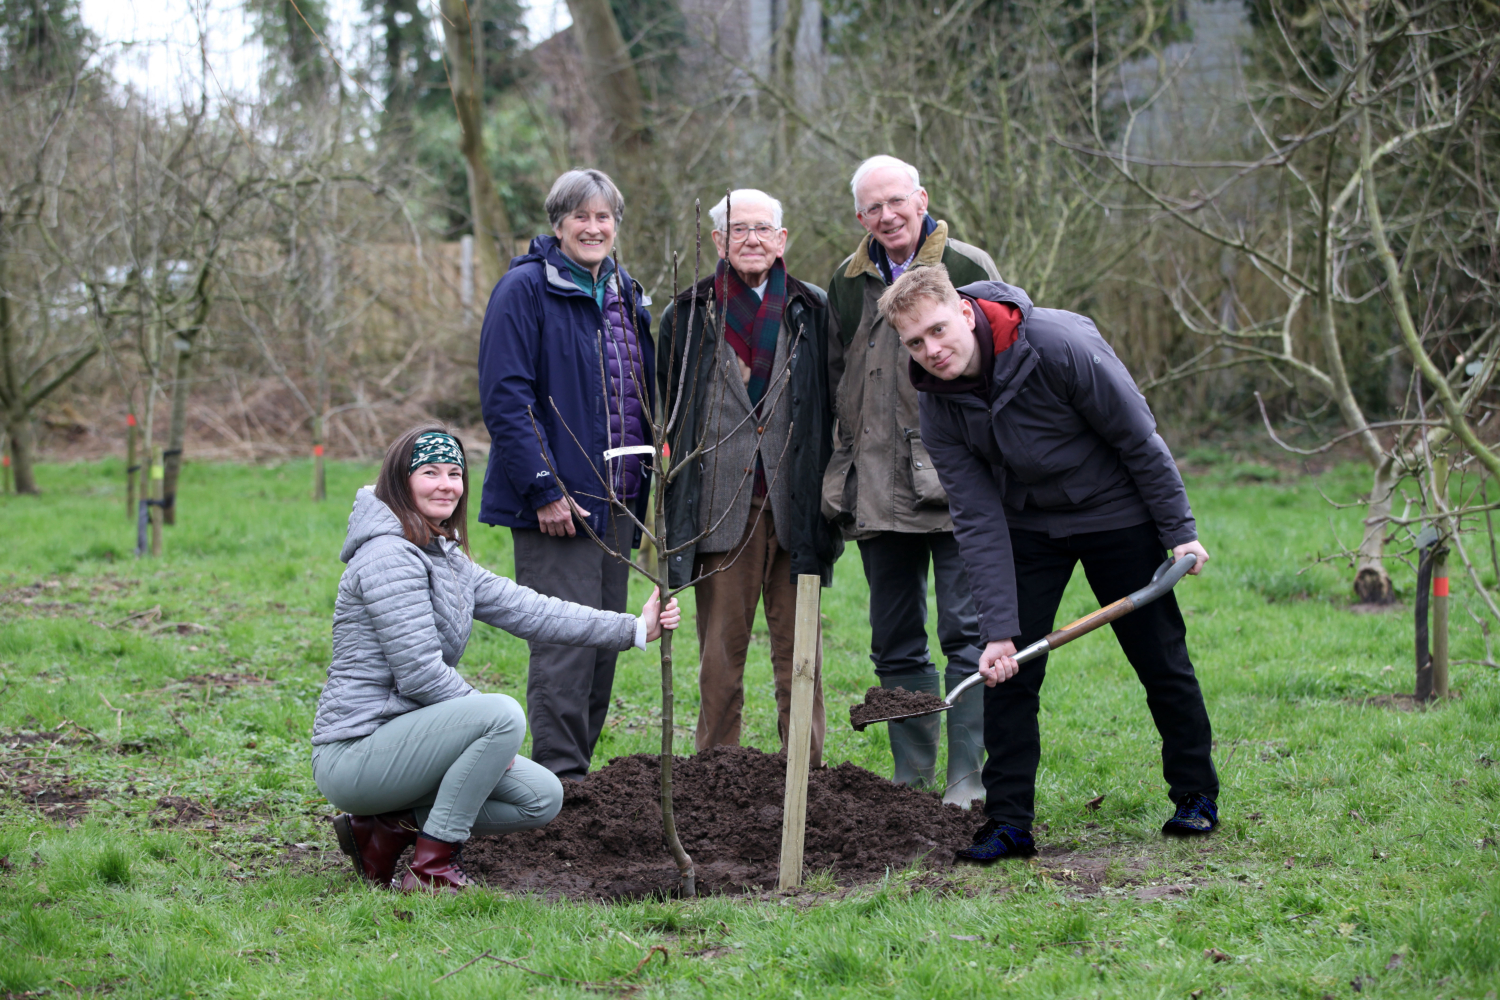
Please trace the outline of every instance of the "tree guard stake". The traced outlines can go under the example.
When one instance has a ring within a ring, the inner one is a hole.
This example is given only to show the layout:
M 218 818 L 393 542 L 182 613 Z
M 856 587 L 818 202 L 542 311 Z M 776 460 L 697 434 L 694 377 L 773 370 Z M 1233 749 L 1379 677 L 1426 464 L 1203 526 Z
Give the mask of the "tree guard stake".
M 820 596 L 821 578 L 815 574 L 799 574 L 797 596 L 790 717 L 787 738 L 787 771 L 783 816 L 783 832 L 779 874 L 779 889 L 784 890 L 800 885 L 802 878 L 810 755 L 811 722 L 817 657 L 820 640 Z

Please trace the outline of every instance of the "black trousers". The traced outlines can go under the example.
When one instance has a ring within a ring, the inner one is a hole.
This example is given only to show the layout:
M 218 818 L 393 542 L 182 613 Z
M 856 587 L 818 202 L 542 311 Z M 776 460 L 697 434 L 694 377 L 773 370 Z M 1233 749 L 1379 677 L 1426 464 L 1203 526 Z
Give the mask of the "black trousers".
M 949 669 L 967 675 L 976 671 L 981 648 L 977 613 L 957 544 L 952 532 L 918 533 L 884 532 L 857 542 L 870 593 L 871 656 L 877 676 L 884 677 L 934 673 L 927 637 L 929 561 L 932 567 L 938 615 L 938 638 Z
M 1148 706 L 1162 740 L 1162 768 L 1174 804 L 1193 792 L 1218 797 L 1218 780 L 1211 758 L 1212 733 L 1209 718 L 1185 643 L 1185 626 L 1173 593 L 1112 623 L 1117 640 L 1145 689 Z M 1022 632 L 1016 641 L 1018 650 L 1052 632 L 1059 604 L 1077 561 L 1082 561 L 1088 581 L 1102 607 L 1146 585 L 1165 554 L 1152 522 L 1128 528 L 1053 538 L 1045 533 L 1011 529 Z M 983 773 L 988 818 L 1028 830 L 1035 819 L 1035 780 L 1041 751 L 1037 718 L 1047 656 L 1022 664 L 1016 676 L 985 691 L 984 730 L 987 758 Z

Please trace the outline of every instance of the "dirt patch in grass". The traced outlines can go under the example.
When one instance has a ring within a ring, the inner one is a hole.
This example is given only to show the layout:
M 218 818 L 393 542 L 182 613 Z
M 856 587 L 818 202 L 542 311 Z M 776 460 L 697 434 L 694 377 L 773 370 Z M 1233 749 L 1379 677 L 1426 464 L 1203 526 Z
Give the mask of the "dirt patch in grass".
M 35 807 L 47 818 L 70 822 L 86 814 L 92 800 L 104 797 L 104 791 L 79 784 L 54 761 L 49 767 L 49 759 L 57 746 L 82 743 L 82 737 L 69 734 L 67 723 L 58 731 L 26 731 L 0 735 L 0 793 L 10 795 Z
M 1108 893 L 1116 895 L 1127 894 L 1140 900 L 1186 897 L 1196 890 L 1198 880 L 1205 877 L 1205 865 L 1167 862 L 1161 850 L 1142 843 L 1114 842 L 1080 849 L 1076 842 L 1071 845 L 1043 845 L 1032 862 L 1037 872 L 1059 888 L 1076 897 L 1090 897 Z M 1214 853 L 1214 845 L 1210 843 L 1199 849 L 1202 854 Z
M 93 800 L 104 797 L 105 791 L 78 784 L 70 775 L 43 770 L 36 761 L 10 759 L 0 769 L 0 790 L 35 807 L 43 815 L 50 819 L 71 822 L 87 814 Z
M 930 693 L 896 688 L 871 687 L 867 691 L 863 702 L 850 707 L 851 724 L 855 730 L 861 731 L 869 724 L 894 717 L 933 712 L 947 707 L 943 700 Z
M 36 745 L 50 745 L 59 744 L 66 745 L 80 741 L 75 737 L 65 737 L 62 732 L 54 731 L 38 731 L 13 733 L 0 736 L 0 747 L 11 749 Z
M 156 808 L 151 811 L 151 822 L 153 826 L 179 827 L 199 827 L 210 831 L 245 818 L 243 813 L 216 809 L 210 805 L 184 796 L 165 796 L 157 799 Z
M 1099 895 L 1107 888 L 1124 888 L 1144 883 L 1151 859 L 1136 846 L 1112 844 L 1083 850 L 1056 845 L 1043 844 L 1033 863 L 1039 872 L 1061 888 L 1081 896 Z
M 659 762 L 654 754 L 617 758 L 581 782 L 565 782 L 562 813 L 547 828 L 495 838 L 474 838 L 463 853 L 466 871 L 491 887 L 556 897 L 617 899 L 672 895 L 678 887 L 678 873 L 665 848 L 659 800 Z M 944 806 L 937 795 L 900 786 L 850 763 L 814 771 L 810 777 L 804 863 L 807 874 L 828 872 L 837 884 L 847 886 L 878 880 L 891 870 L 917 863 L 939 870 L 951 867 L 956 849 L 967 845 L 983 818 L 955 806 Z M 679 835 L 695 863 L 699 893 L 741 894 L 775 887 L 779 866 L 786 757 L 749 748 L 723 747 L 675 760 L 674 805 Z

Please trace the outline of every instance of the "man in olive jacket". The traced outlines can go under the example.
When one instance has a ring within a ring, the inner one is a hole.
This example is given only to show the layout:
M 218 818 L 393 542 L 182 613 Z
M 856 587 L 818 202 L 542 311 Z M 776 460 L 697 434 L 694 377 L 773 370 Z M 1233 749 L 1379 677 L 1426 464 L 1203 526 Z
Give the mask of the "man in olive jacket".
M 699 677 L 701 704 L 696 734 L 696 749 L 740 743 L 744 694 L 743 674 L 757 606 L 764 596 L 781 739 L 785 743 L 789 722 L 797 575 L 818 575 L 827 586 L 843 541 L 819 510 L 822 477 L 832 450 L 832 409 L 827 377 L 827 305 L 823 291 L 788 275 L 782 257 L 787 237 L 779 201 L 756 189 L 735 190 L 710 210 L 720 260 L 715 273 L 680 294 L 662 315 L 659 397 L 676 416 L 667 436 L 675 468 L 665 493 L 670 584 L 680 587 L 694 581 L 701 662 Z M 814 690 L 811 762 L 820 765 L 825 727 L 819 660 Z
M 868 231 L 858 248 L 838 266 L 829 286 L 831 382 L 836 392 L 837 444 L 824 481 L 824 514 L 841 525 L 846 537 L 857 540 L 870 592 L 871 657 L 881 686 L 937 693 L 939 682 L 926 639 L 928 564 L 932 565 L 937 605 L 939 642 L 947 661 L 944 679 L 950 689 L 976 670 L 980 649 L 974 606 L 956 542 L 945 494 L 921 442 L 917 394 L 903 374 L 907 359 L 898 337 L 876 308 L 878 297 L 904 272 L 942 264 L 961 282 L 1000 278 L 988 253 L 950 237 L 947 224 L 927 215 L 928 197 L 915 167 L 893 157 L 876 155 L 859 166 L 851 181 L 858 223 Z M 982 795 L 981 697 L 974 690 L 946 714 L 949 752 L 944 801 L 965 806 Z M 942 716 L 933 715 L 888 725 L 896 783 L 933 786 Z
M 985 647 L 978 670 L 986 677 L 984 716 L 988 761 L 984 769 L 988 823 L 958 856 L 980 861 L 1032 854 L 1035 782 L 1040 752 L 1037 716 L 1047 657 L 1016 663 L 1015 651 L 1050 634 L 1063 593 L 1079 561 L 1100 604 L 1111 603 L 1146 585 L 1165 554 L 1195 556 L 1194 575 L 1207 563 L 1183 483 L 1143 394 L 1090 319 L 1072 312 L 1034 307 L 1024 290 L 993 280 L 955 288 L 940 269 L 906 275 L 883 295 L 879 308 L 896 326 L 911 357 L 907 374 L 921 394 L 922 435 L 949 496 L 964 562 L 970 569 Z M 1162 832 L 1190 836 L 1210 833 L 1217 824 L 1218 779 L 1211 759 L 1212 729 L 1185 642 L 1186 629 L 1172 592 L 1112 623 L 1116 638 L 1143 685 L 1162 744 L 1162 766 L 1176 810 Z

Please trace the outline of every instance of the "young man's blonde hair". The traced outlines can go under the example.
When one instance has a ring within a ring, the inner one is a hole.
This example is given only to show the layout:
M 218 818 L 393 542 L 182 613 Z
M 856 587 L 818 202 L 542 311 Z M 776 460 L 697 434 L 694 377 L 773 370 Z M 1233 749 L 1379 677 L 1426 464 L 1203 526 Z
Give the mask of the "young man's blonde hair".
M 923 301 L 944 304 L 958 305 L 960 297 L 949 276 L 947 269 L 942 263 L 929 266 L 916 267 L 907 271 L 885 290 L 877 302 L 879 314 L 893 325 L 899 327 L 901 322 L 915 314 Z

